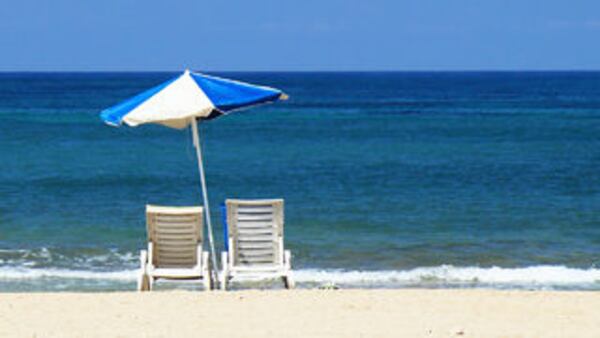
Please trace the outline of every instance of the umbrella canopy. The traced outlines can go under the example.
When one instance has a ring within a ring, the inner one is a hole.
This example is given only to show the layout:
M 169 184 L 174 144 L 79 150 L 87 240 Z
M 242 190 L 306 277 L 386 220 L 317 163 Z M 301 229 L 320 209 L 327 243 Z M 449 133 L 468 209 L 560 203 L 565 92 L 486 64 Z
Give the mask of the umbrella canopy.
M 253 85 L 237 81 L 195 73 L 186 70 L 183 74 L 133 97 L 100 113 L 101 119 L 106 123 L 113 126 L 119 126 L 124 123 L 133 127 L 147 123 L 161 124 L 173 128 L 182 129 L 190 125 L 192 130 L 193 140 L 196 152 L 203 196 L 203 201 L 214 274 L 218 281 L 216 258 L 205 177 L 197 121 L 208 120 L 239 109 L 288 98 L 285 94 L 278 89 L 262 86 Z
M 186 71 L 177 77 L 139 94 L 119 104 L 105 110 L 101 114 L 102 121 L 114 126 L 119 126 L 124 123 L 130 126 L 136 126 L 146 123 L 155 123 L 178 129 L 186 128 L 195 119 L 211 119 L 241 108 L 288 98 L 285 94 L 278 89 L 262 86 L 258 86 L 232 80 Z

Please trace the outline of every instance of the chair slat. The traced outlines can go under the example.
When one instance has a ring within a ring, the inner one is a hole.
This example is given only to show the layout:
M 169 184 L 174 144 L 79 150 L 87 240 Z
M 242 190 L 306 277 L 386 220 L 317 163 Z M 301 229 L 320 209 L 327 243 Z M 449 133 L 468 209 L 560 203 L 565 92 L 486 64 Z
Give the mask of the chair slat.
M 263 235 L 255 236 L 247 236 L 249 235 L 243 236 L 239 236 L 238 234 L 238 238 L 237 242 L 264 242 L 266 241 L 273 242 L 274 238 L 274 236 L 261 236 Z
M 254 249 L 256 248 L 248 249 L 249 248 L 240 250 L 240 255 L 243 256 L 272 256 L 273 252 L 272 248 L 270 248 Z
M 266 249 L 264 248 L 272 249 L 273 247 L 276 243 L 270 241 L 268 242 L 238 242 L 238 250 L 242 251 L 248 249 Z
M 174 217 L 160 217 L 158 216 L 154 218 L 157 223 L 169 224 L 176 223 L 183 223 L 185 224 L 197 222 L 199 218 L 195 216 L 191 217 L 182 217 L 178 216 Z
M 174 233 L 157 233 L 156 236 L 157 237 L 159 241 L 167 241 L 171 240 L 176 241 L 188 241 L 196 243 L 197 241 L 197 237 L 195 234 L 187 233 L 180 234 L 178 233 L 172 234 Z
M 238 234 L 242 237 L 248 235 L 274 235 L 276 231 L 275 229 L 271 228 L 253 228 L 247 229 L 249 228 L 238 229 Z
M 190 234 L 196 236 L 198 238 L 199 234 L 198 232 L 199 230 L 195 225 L 191 225 L 186 228 L 180 227 L 170 227 L 160 226 L 156 227 L 155 232 L 158 233 L 170 234 L 173 233 L 180 235 Z
M 157 245 L 157 248 L 159 248 L 163 250 L 168 250 L 191 251 L 197 247 L 197 243 L 188 241 L 164 241 Z
M 271 221 L 241 221 L 243 222 L 238 222 L 237 226 L 239 229 L 250 228 L 276 228 L 275 223 Z
M 165 251 L 159 250 L 161 257 L 161 259 L 194 259 L 196 255 L 192 255 L 190 252 L 186 252 L 180 251 L 181 252 L 175 251 Z
M 272 221 L 273 219 L 273 215 L 271 214 L 238 214 L 238 221 Z
M 238 213 L 257 213 L 268 214 L 272 214 L 273 210 L 273 207 L 269 205 L 263 205 L 265 206 L 249 207 L 244 206 L 238 208 Z
M 274 261 L 270 258 L 272 257 L 240 257 L 239 261 L 242 263 L 247 263 L 245 264 L 252 263 L 261 263 L 266 264 L 271 263 Z

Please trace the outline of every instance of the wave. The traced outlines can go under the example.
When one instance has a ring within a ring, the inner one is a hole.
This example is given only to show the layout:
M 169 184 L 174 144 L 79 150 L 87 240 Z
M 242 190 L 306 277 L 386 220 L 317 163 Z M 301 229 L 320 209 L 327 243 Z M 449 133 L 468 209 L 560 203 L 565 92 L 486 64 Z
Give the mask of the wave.
M 70 279 L 93 280 L 100 280 L 104 281 L 108 280 L 117 281 L 134 281 L 139 270 L 103 271 L 79 270 L 57 269 L 48 268 L 47 269 L 16 267 L 2 267 L 0 270 L 0 281 L 21 280 L 44 279 L 42 278 L 53 279 Z
M 354 285 L 395 285 L 399 286 L 406 285 L 418 286 L 437 285 L 457 285 L 521 287 L 545 287 L 560 286 L 567 287 L 600 288 L 600 269 L 593 268 L 587 269 L 579 269 L 562 266 L 535 266 L 519 268 L 511 268 L 491 267 L 487 268 L 477 267 L 458 267 L 450 265 L 444 265 L 435 267 L 421 267 L 408 270 L 388 271 L 301 270 L 295 273 L 296 279 L 300 282 L 318 281 L 343 285 L 347 284 Z
M 91 249 L 83 251 L 76 249 L 59 249 L 43 247 L 32 249 L 0 249 L 0 273 L 5 270 L 12 275 L 12 271 L 21 270 L 25 273 L 30 270 L 23 270 L 20 268 L 29 268 L 33 274 L 43 271 L 75 271 L 87 269 L 95 269 L 116 270 L 123 267 L 133 267 L 137 265 L 138 259 L 136 253 L 129 251 L 120 251 L 116 249 Z
M 481 287 L 544 289 L 549 288 L 590 289 L 600 289 L 600 269 L 595 268 L 583 269 L 571 268 L 563 266 L 535 266 L 519 268 L 484 267 L 459 267 L 448 265 L 433 267 L 422 267 L 406 270 L 389 270 L 373 271 L 302 269 L 294 271 L 294 278 L 301 286 L 316 287 L 323 285 L 338 285 L 342 287 Z M 0 272 L 0 282 L 15 282 L 25 280 L 55 279 L 95 281 L 134 282 L 138 270 L 102 271 L 58 269 L 47 269 L 20 267 L 1 267 Z

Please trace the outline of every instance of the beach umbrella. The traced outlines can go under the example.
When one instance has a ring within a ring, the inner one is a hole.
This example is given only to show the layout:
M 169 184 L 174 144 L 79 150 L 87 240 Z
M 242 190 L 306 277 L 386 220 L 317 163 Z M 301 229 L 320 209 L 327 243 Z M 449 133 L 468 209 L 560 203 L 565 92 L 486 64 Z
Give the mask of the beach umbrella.
M 216 258 L 204 170 L 200 140 L 197 123 L 218 117 L 248 107 L 280 100 L 287 99 L 287 95 L 275 88 L 254 85 L 237 81 L 207 75 L 186 70 L 184 73 L 153 88 L 147 90 L 123 102 L 101 112 L 100 117 L 106 123 L 112 126 L 121 126 L 123 123 L 132 127 L 147 123 L 160 124 L 171 128 L 182 129 L 191 126 L 193 142 L 196 152 L 204 206 L 210 250 L 215 273 L 218 281 Z

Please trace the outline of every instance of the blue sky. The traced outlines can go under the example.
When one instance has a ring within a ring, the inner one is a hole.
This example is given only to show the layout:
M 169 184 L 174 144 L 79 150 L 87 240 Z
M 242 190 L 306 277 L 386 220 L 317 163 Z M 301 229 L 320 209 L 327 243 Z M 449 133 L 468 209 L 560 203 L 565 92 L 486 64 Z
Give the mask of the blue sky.
M 92 71 L 97 70 L 133 71 L 152 70 L 178 70 L 188 67 L 198 70 L 482 70 L 600 69 L 600 1 L 462 0 L 367 0 L 273 1 L 269 0 L 233 1 L 174 0 L 170 1 L 94 0 L 5 0 L 0 11 L 0 70 Z

